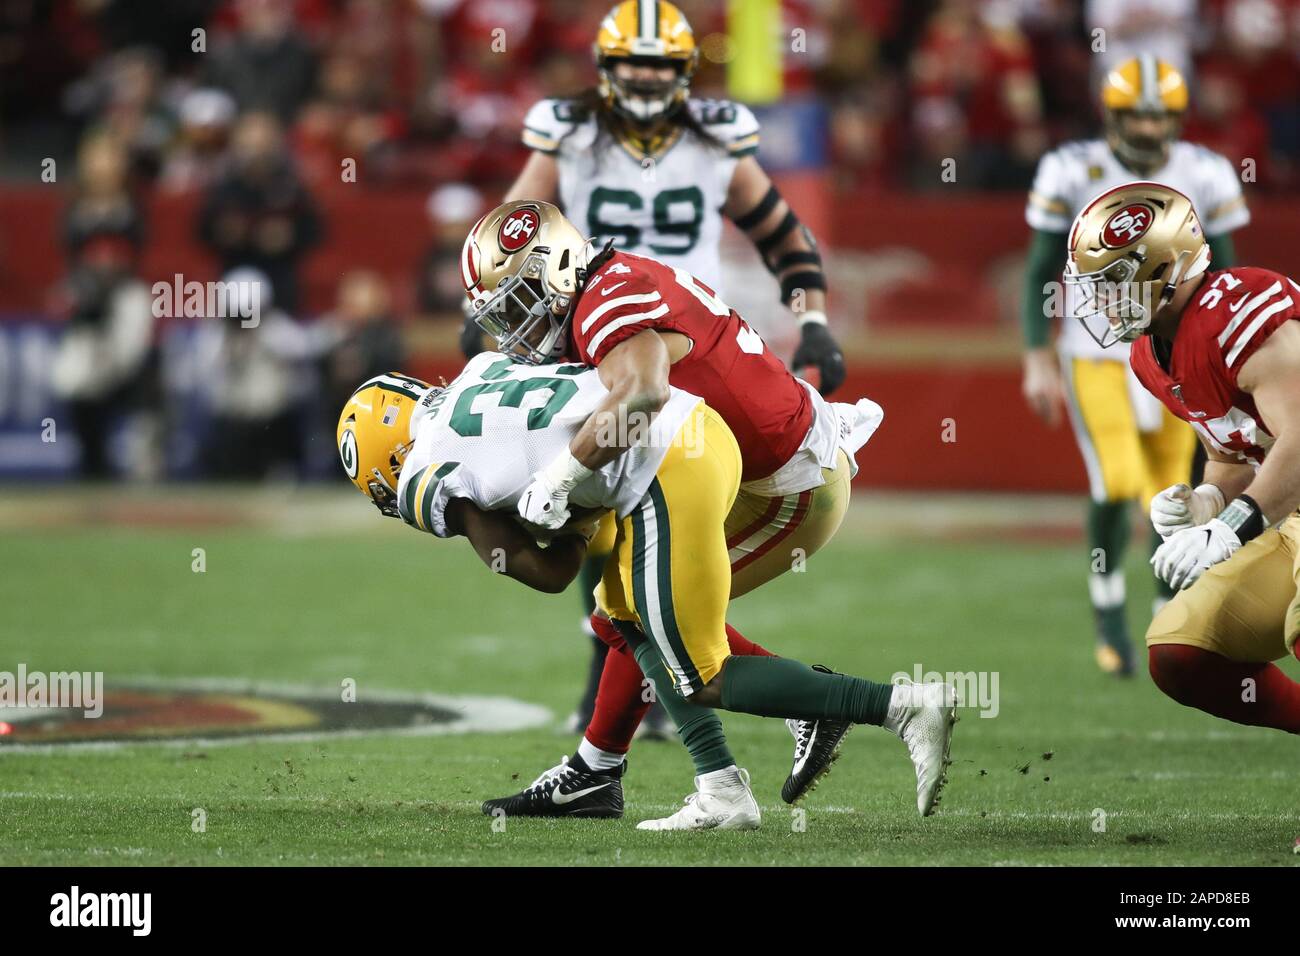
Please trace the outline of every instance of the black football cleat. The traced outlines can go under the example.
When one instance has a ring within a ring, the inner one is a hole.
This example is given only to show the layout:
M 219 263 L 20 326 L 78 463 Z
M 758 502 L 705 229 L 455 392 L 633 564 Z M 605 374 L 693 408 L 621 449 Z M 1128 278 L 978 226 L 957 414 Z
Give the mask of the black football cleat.
M 823 720 L 814 721 L 802 720 L 786 720 L 787 725 L 795 739 L 795 746 L 792 770 L 782 787 L 781 796 L 786 803 L 795 804 L 816 786 L 819 780 L 830 771 L 831 766 L 840 754 L 840 745 L 853 725 L 847 721 Z M 812 665 L 814 669 L 827 673 L 833 673 L 823 665 Z
M 627 768 L 626 760 L 617 768 L 604 771 L 591 771 L 577 756 L 571 761 L 566 755 L 560 764 L 544 772 L 529 787 L 514 795 L 485 801 L 481 809 L 485 815 L 497 815 L 499 811 L 510 817 L 555 817 L 620 818 L 625 810 L 621 779 Z

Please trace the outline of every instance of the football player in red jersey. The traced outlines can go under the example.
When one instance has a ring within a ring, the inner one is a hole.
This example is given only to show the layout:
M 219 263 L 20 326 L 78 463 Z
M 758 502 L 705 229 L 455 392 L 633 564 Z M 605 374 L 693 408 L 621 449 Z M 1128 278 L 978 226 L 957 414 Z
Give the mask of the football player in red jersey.
M 834 535 L 846 511 L 854 466 L 852 455 L 881 420 L 879 407 L 865 400 L 855 405 L 827 403 L 812 387 L 796 379 L 742 318 L 688 272 L 606 246 L 598 252 L 551 203 L 527 200 L 504 203 L 474 225 L 463 249 L 462 276 L 478 323 L 497 340 L 500 351 L 520 362 L 544 363 L 568 356 L 596 366 L 610 394 L 610 405 L 628 418 L 607 417 L 597 427 L 626 428 L 637 415 L 648 421 L 667 399 L 669 383 L 699 396 L 720 414 L 735 436 L 743 455 L 742 488 L 726 523 L 733 599 L 776 577 L 820 549 Z M 611 623 L 593 617 L 593 625 L 618 653 L 608 656 L 593 718 L 574 758 L 594 767 L 621 762 L 645 708 L 641 671 Z M 558 528 L 568 521 L 567 492 L 591 470 L 568 451 L 539 474 L 519 503 L 522 518 L 545 528 Z M 795 761 L 782 795 L 791 803 L 798 799 L 828 767 L 848 725 L 824 722 L 795 723 Z M 600 605 L 616 620 L 637 619 L 608 563 Z M 730 630 L 732 654 L 767 654 Z M 601 444 L 602 464 L 617 456 L 616 441 Z
M 1118 341 L 1134 342 L 1129 360 L 1138 378 L 1171 412 L 1192 425 L 1210 457 L 1201 486 L 1174 485 L 1157 494 L 1151 503 L 1152 523 L 1165 540 L 1151 559 L 1157 575 L 1180 593 L 1153 619 L 1147 634 L 1150 673 L 1158 687 L 1176 701 L 1231 721 L 1300 733 L 1300 686 L 1271 662 L 1297 652 L 1300 618 L 1300 363 L 1300 284 L 1267 269 L 1240 267 L 1210 272 L 1210 252 L 1198 217 L 1188 197 L 1167 186 L 1138 181 L 1095 197 L 1072 224 L 1067 281 L 1082 290 L 1079 318 L 1102 346 Z

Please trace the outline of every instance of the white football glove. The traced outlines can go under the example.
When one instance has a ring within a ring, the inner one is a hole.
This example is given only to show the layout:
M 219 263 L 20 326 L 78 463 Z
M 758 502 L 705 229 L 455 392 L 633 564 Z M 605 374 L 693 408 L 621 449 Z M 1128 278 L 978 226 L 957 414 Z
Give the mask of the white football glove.
M 1213 517 L 1207 523 L 1175 532 L 1157 550 L 1151 560 L 1156 576 L 1176 590 L 1189 588 L 1210 567 L 1227 559 L 1243 544 L 1234 530 L 1222 520 Z
M 532 483 L 525 489 L 518 503 L 518 512 L 525 521 L 548 530 L 557 530 L 569 520 L 568 495 L 577 484 L 591 475 L 592 471 L 584 466 L 566 449 L 551 465 L 534 475 Z
M 1152 525 L 1163 538 L 1168 538 L 1177 531 L 1204 524 L 1223 511 L 1225 504 L 1224 496 L 1216 485 L 1206 483 L 1199 486 L 1194 490 L 1185 484 L 1176 484 L 1165 489 L 1152 498 L 1149 509 Z

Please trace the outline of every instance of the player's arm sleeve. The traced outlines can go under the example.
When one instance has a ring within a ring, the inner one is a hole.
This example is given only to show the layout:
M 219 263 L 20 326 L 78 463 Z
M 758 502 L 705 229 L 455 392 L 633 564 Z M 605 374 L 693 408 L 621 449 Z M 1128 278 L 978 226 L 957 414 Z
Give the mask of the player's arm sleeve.
M 1060 276 L 1065 259 L 1067 236 L 1063 233 L 1034 229 L 1027 257 L 1022 298 L 1021 325 L 1024 344 L 1029 349 L 1045 347 L 1051 343 L 1052 302 L 1062 302 L 1062 296 L 1052 294 L 1059 286 Z
M 1069 233 L 1073 220 L 1071 196 L 1075 190 L 1070 173 L 1073 164 L 1067 161 L 1059 148 L 1043 156 L 1039 163 L 1028 198 L 1025 213 L 1026 220 L 1031 229 L 1051 233 Z
M 757 153 L 760 137 L 760 127 L 757 119 L 749 107 L 736 103 L 726 103 L 723 107 L 723 123 L 719 124 L 719 135 L 726 145 L 729 155 L 737 159 Z
M 558 153 L 563 138 L 573 128 L 573 106 L 568 101 L 549 98 L 538 102 L 531 107 L 525 116 L 521 138 L 524 144 L 534 150 L 551 155 Z
M 456 462 L 446 462 L 426 466 L 402 477 L 397 494 L 399 515 L 407 524 L 440 537 L 450 537 L 445 515 L 446 504 L 453 497 L 473 498 L 472 490 L 467 483 L 467 477 Z
M 615 280 L 621 276 L 613 275 L 605 278 L 602 284 L 584 295 L 592 307 L 582 309 L 574 320 L 574 336 L 584 361 L 597 366 L 615 346 L 648 328 L 669 329 L 670 308 L 660 292 L 646 279 L 629 277 L 620 288 Z M 601 298 L 602 287 L 614 289 L 608 297 Z
M 727 191 L 727 200 L 723 211 L 754 244 L 770 272 L 779 280 L 782 303 L 790 305 L 800 290 L 816 289 L 825 292 L 827 285 L 822 259 L 813 235 L 801 222 L 755 159 L 749 158 L 737 163 Z
M 1198 209 L 1207 239 L 1225 236 L 1249 223 L 1250 216 L 1236 168 L 1224 157 L 1207 152 L 1204 162 L 1203 209 Z M 1216 268 L 1226 267 L 1215 260 Z
M 1236 386 L 1240 370 L 1254 353 L 1262 346 L 1277 327 L 1288 321 L 1300 318 L 1300 285 L 1288 278 L 1275 274 L 1275 280 L 1251 299 L 1249 305 L 1238 313 L 1240 320 L 1230 320 L 1218 339 L 1228 379 Z
M 730 157 L 737 159 L 756 153 L 759 143 L 759 123 L 752 111 L 744 105 L 726 100 L 692 100 L 687 104 L 692 116 L 723 148 Z

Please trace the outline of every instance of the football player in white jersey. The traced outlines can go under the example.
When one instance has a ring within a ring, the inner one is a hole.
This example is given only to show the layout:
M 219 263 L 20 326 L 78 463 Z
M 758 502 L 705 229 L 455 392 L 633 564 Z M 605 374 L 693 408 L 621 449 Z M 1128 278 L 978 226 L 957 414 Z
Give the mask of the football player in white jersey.
M 741 449 L 723 417 L 691 393 L 669 386 L 666 400 L 653 417 L 637 411 L 627 395 L 607 390 L 598 371 L 579 364 L 523 365 L 497 353 L 482 353 L 449 386 L 438 388 L 394 372 L 359 386 L 340 413 L 336 437 L 343 467 L 356 486 L 384 513 L 442 538 L 464 535 L 490 569 L 546 592 L 562 591 L 576 576 L 587 542 L 566 523 L 545 546 L 536 540 L 541 530 L 518 519 L 519 502 L 532 491 L 534 473 L 563 453 L 582 463 L 587 474 L 567 487 L 567 503 L 585 511 L 579 522 L 610 509 L 621 523 L 615 561 L 620 595 L 607 606 L 674 720 L 695 764 L 699 789 L 679 812 L 662 820 L 642 821 L 642 830 L 754 829 L 761 819 L 746 772 L 735 765 L 714 707 L 768 717 L 880 725 L 905 742 L 917 773 L 917 811 L 930 815 L 945 781 L 957 698 L 953 684 L 880 683 L 805 665 L 789 658 L 732 655 L 724 621 L 732 587 L 725 519 L 740 489 Z M 515 799 L 597 818 L 622 815 L 622 765 L 599 771 L 574 760 L 547 771 Z M 513 815 L 540 815 L 517 807 Z
M 748 107 L 733 102 L 690 97 L 690 83 L 700 56 L 690 24 L 674 4 L 660 0 L 624 0 L 612 8 L 599 25 L 594 50 L 599 79 L 597 87 L 571 99 L 541 99 L 526 115 L 522 139 L 534 152 L 502 201 L 529 199 L 554 203 L 599 248 L 609 242 L 622 251 L 644 255 L 686 271 L 723 295 L 719 247 L 726 215 L 753 241 L 766 266 L 779 280 L 783 305 L 797 309 L 801 339 L 789 366 L 827 396 L 841 384 L 845 373 L 842 353 L 828 330 L 825 311 L 826 282 L 817 245 L 755 159 L 760 125 Z M 591 546 L 581 582 L 587 620 L 593 608 L 590 597 L 613 539 L 613 526 L 608 521 Z M 593 637 L 593 658 L 584 696 L 571 722 L 575 730 L 587 726 L 607 646 Z M 469 319 L 461 342 L 468 358 L 485 346 L 481 329 Z M 647 727 L 661 726 L 653 711 Z
M 1050 332 L 1051 316 L 1073 314 L 1074 289 L 1067 289 L 1064 303 L 1058 293 L 1071 221 L 1095 195 L 1137 179 L 1164 183 L 1191 197 L 1202 222 L 1216 269 L 1233 265 L 1232 232 L 1250 221 L 1237 170 L 1225 157 L 1177 138 L 1189 95 L 1183 78 L 1174 67 L 1149 55 L 1123 62 L 1105 76 L 1101 93 L 1105 138 L 1066 143 L 1041 158 L 1025 213 L 1032 231 L 1021 312 L 1025 346 L 1023 392 L 1032 409 L 1051 426 L 1059 422 L 1061 405 L 1065 403 L 1089 477 L 1088 545 L 1089 591 L 1097 628 L 1096 661 L 1103 671 L 1123 676 L 1133 673 L 1132 648 L 1125 619 L 1124 549 L 1130 534 L 1128 511 L 1131 500 L 1149 501 L 1159 489 L 1189 481 L 1195 444 L 1194 434 L 1139 385 L 1130 369 L 1127 343 L 1102 350 L 1078 322 L 1065 321 L 1053 349 Z M 1157 580 L 1157 610 L 1171 592 Z

